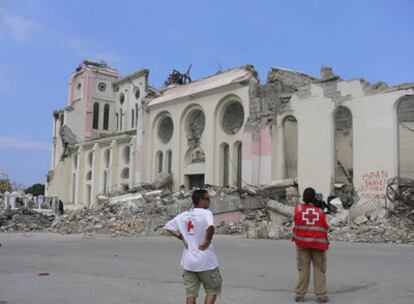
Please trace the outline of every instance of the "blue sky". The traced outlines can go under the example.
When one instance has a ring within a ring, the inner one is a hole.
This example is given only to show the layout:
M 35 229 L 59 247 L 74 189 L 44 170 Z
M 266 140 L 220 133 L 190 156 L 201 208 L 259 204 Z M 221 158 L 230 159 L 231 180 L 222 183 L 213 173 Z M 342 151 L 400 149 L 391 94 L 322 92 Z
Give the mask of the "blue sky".
M 414 12 L 414 2 L 407 0 L 346 1 L 320 0 L 253 1 L 233 0 L 224 1 L 126 0 L 113 1 L 97 0 L 0 0 L 0 170 L 6 172 L 13 181 L 27 185 L 43 181 L 50 165 L 50 146 L 52 134 L 52 111 L 66 107 L 68 77 L 84 59 L 104 60 L 124 75 L 143 67 L 150 69 L 150 83 L 159 88 L 173 68 L 183 71 L 192 63 L 191 78 L 197 79 L 224 69 L 249 64 L 256 66 L 262 81 L 266 80 L 267 71 L 273 66 L 285 67 L 318 76 L 321 65 L 329 65 L 344 79 L 363 78 L 370 82 L 384 81 L 391 85 L 414 81 L 414 46 L 412 17 Z

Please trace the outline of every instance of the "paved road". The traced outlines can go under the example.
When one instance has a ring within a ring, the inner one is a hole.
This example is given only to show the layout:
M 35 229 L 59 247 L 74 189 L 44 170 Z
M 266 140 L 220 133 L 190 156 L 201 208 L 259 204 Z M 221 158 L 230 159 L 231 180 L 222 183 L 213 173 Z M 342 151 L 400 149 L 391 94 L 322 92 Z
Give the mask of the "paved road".
M 174 239 L 165 237 L 124 238 L 68 236 L 53 234 L 0 234 L 0 242 L 4 245 L 0 249 L 0 304 L 66 304 L 127 304 L 131 303 L 150 304 L 174 304 L 183 303 L 184 291 L 181 281 L 179 264 L 181 247 Z M 361 304 L 373 303 L 378 304 L 414 304 L 414 246 L 373 245 L 342 243 L 334 243 L 328 254 L 328 286 L 332 303 Z M 216 236 L 215 241 L 218 250 L 224 282 L 224 291 L 220 303 L 230 304 L 277 303 L 292 303 L 293 295 L 292 291 L 296 278 L 295 253 L 292 243 L 287 241 L 248 240 L 240 237 Z M 307 297 L 307 303 L 315 303 L 315 296 L 310 292 Z M 38 275 L 45 272 L 50 274 L 45 276 Z

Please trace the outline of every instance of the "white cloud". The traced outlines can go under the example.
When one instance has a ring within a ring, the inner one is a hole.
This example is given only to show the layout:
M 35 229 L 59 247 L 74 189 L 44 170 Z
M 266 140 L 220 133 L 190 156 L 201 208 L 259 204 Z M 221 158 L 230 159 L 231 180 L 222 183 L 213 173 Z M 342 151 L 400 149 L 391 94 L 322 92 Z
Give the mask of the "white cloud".
M 15 14 L 4 8 L 0 7 L 0 38 L 8 36 L 17 42 L 22 43 L 27 42 L 35 36 L 40 36 L 39 38 L 46 38 L 70 47 L 76 55 L 86 59 L 101 60 L 116 62 L 124 60 L 122 56 L 114 52 L 108 51 L 101 51 L 104 49 L 98 42 L 88 39 L 76 37 L 72 37 L 52 28 L 28 18 Z
M 3 148 L 21 149 L 36 150 L 50 150 L 50 144 L 42 142 L 30 140 L 14 137 L 0 136 L 0 149 Z
M 40 30 L 42 27 L 41 25 L 31 20 L 11 13 L 3 8 L 0 7 L 0 31 L 2 29 L 3 35 L 8 35 L 12 37 L 16 41 L 20 43 L 25 42 L 32 36 L 33 32 Z
M 118 62 L 124 59 L 121 55 L 115 53 L 107 52 L 103 52 L 99 51 L 100 47 L 95 43 L 89 40 L 84 39 L 76 37 L 66 39 L 66 41 L 72 48 L 78 56 L 83 57 L 86 59 L 102 60 L 109 61 Z

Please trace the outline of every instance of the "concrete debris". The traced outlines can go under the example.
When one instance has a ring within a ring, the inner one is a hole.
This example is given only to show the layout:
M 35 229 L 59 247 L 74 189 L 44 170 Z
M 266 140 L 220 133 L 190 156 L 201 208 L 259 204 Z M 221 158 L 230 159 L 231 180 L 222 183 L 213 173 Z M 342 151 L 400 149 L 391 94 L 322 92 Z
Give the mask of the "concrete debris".
M 352 221 L 357 225 L 360 225 L 368 221 L 368 218 L 363 215 L 361 215 L 357 217 Z
M 267 204 L 267 208 L 280 214 L 286 217 L 288 217 L 293 218 L 294 210 L 294 208 L 285 204 L 273 200 L 269 200 L 269 201 Z
M 72 131 L 67 125 L 64 125 L 60 130 L 60 135 L 62 142 L 62 143 L 64 150 L 61 156 L 61 160 L 65 159 L 66 157 L 70 155 L 71 151 L 71 149 L 77 142 L 76 136 Z
M 21 231 L 25 232 L 32 231 L 42 231 L 50 227 L 55 217 L 54 215 L 50 215 L 44 214 L 24 207 L 12 210 L 10 209 L 3 209 L 0 213 L 0 232 L 10 232 Z
M 167 188 L 171 187 L 172 183 L 172 174 L 165 172 L 160 172 L 155 178 L 152 184 L 153 184 L 156 189 L 159 189 L 169 187 Z
M 365 216 L 367 213 L 371 212 L 385 208 L 385 202 L 383 201 L 370 201 L 368 202 L 359 202 L 353 205 L 352 206 L 349 210 L 350 210 L 350 219 L 354 219 L 360 216 Z
M 332 227 L 340 226 L 346 223 L 348 219 L 349 215 L 349 210 L 341 210 L 343 211 L 339 212 L 333 217 L 329 220 L 329 225 Z
M 64 215 L 56 216 L 44 214 L 24 207 L 16 209 L 4 208 L 0 198 L 0 231 L 4 232 L 27 231 L 45 231 L 69 234 L 74 233 L 81 233 L 89 235 L 96 233 L 109 234 L 115 237 L 120 236 L 157 235 L 166 233 L 162 228 L 167 221 L 176 215 L 192 207 L 191 193 L 181 186 L 178 191 L 172 193 L 166 188 L 156 190 L 148 189 L 135 193 L 126 193 L 115 197 L 100 195 L 97 205 L 88 208 L 68 211 Z M 249 238 L 280 239 L 288 239 L 292 237 L 293 214 L 293 201 L 298 201 L 298 195 L 295 187 L 286 187 L 284 199 L 272 199 L 268 196 L 260 196 L 264 189 L 250 189 L 250 193 L 256 192 L 254 196 L 238 189 L 209 186 L 207 189 L 211 197 L 210 209 L 216 214 L 216 233 L 245 235 Z M 414 244 L 414 209 L 402 202 L 386 207 L 384 203 L 375 201 L 363 204 L 355 204 L 348 210 L 343 208 L 342 202 L 338 197 L 330 201 L 339 211 L 335 214 L 328 214 L 327 218 L 330 226 L 329 234 L 332 241 L 362 242 L 375 243 L 395 243 Z
M 335 199 L 332 199 L 329 203 L 335 207 L 337 211 L 338 214 L 343 212 L 344 211 L 344 207 L 342 202 L 341 199 L 337 198 L 333 198 Z
M 331 241 L 363 242 L 366 243 L 395 243 L 414 244 L 414 209 L 406 210 L 403 213 L 400 206 L 395 206 L 392 210 L 384 208 L 384 202 L 371 202 L 353 206 L 353 216 L 351 216 L 352 210 L 347 210 L 342 207 L 342 203 L 338 197 L 330 202 L 338 209 L 338 213 L 326 215 L 330 226 L 329 236 Z M 293 207 L 288 205 L 284 202 L 269 200 L 267 204 L 267 208 L 252 210 L 246 213 L 244 222 L 246 231 L 245 233 L 248 238 L 283 239 L 289 239 L 292 235 L 292 221 Z
M 388 180 L 387 188 L 386 193 L 388 199 L 392 202 L 398 202 L 406 204 L 414 208 L 414 180 L 409 178 L 395 177 Z

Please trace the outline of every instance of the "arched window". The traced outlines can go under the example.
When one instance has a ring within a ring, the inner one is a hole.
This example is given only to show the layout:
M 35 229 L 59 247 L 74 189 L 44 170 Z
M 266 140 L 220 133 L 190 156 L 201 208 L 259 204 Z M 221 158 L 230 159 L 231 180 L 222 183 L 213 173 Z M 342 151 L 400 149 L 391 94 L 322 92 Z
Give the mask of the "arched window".
M 130 146 L 125 146 L 123 150 L 123 157 L 125 164 L 129 164 L 130 160 Z
M 169 150 L 166 152 L 167 164 L 167 172 L 170 173 L 172 172 L 172 152 L 173 151 Z
M 108 191 L 108 171 L 106 170 L 104 171 L 103 182 L 103 192 L 105 195 Z
M 122 131 L 123 127 L 123 112 L 121 108 L 120 111 L 120 123 L 119 130 Z
M 88 153 L 88 166 L 91 167 L 92 167 L 93 163 L 93 153 L 92 151 Z
M 86 175 L 86 179 L 87 181 L 91 181 L 92 179 L 92 171 L 88 171 Z
M 74 159 L 74 163 L 73 161 L 75 171 L 78 167 L 78 154 L 75 154 Z
M 223 167 L 222 175 L 223 185 L 224 187 L 229 186 L 229 145 L 227 144 L 223 144 L 222 147 L 222 163 Z
M 297 125 L 297 121 L 295 117 L 291 116 L 287 116 L 283 121 L 283 134 L 285 162 L 285 178 L 292 178 L 297 177 L 298 150 L 298 142 Z
M 73 173 L 72 178 L 72 203 L 75 204 L 76 188 L 76 175 L 77 174 Z
M 110 162 L 110 151 L 108 148 L 106 151 L 105 149 L 104 156 L 104 160 L 105 168 L 109 168 Z
M 92 196 L 92 190 L 91 185 L 87 185 L 86 188 L 87 202 L 88 206 L 91 202 Z
M 234 155 L 233 159 L 237 162 L 235 163 L 236 167 L 236 176 L 235 180 L 236 184 L 236 187 L 241 188 L 242 186 L 242 143 L 240 142 L 236 142 L 234 146 Z
M 163 171 L 163 152 L 159 151 L 157 154 L 157 173 L 159 173 Z
M 399 102 L 397 108 L 398 125 L 399 161 L 399 176 L 403 177 L 414 178 L 414 96 L 404 96 Z
M 342 106 L 338 106 L 334 113 L 334 146 L 335 156 L 334 160 L 335 164 L 334 169 L 334 179 L 336 183 L 342 183 L 348 185 L 352 185 L 353 181 L 353 143 L 352 120 L 352 115 L 349 109 Z
M 110 108 L 108 104 L 107 103 L 104 107 L 104 115 L 103 128 L 104 130 L 108 130 L 109 128 L 109 112 Z
M 99 103 L 97 103 L 95 102 L 93 106 L 93 129 L 98 129 L 99 125 Z
M 131 128 L 134 128 L 135 124 L 135 120 L 134 109 L 132 109 L 131 112 Z
M 124 168 L 121 173 L 121 179 L 129 179 L 129 168 Z
M 119 128 L 119 114 L 117 113 L 115 114 L 116 118 L 116 129 L 118 132 Z
M 138 104 L 135 104 L 135 127 L 138 127 Z

